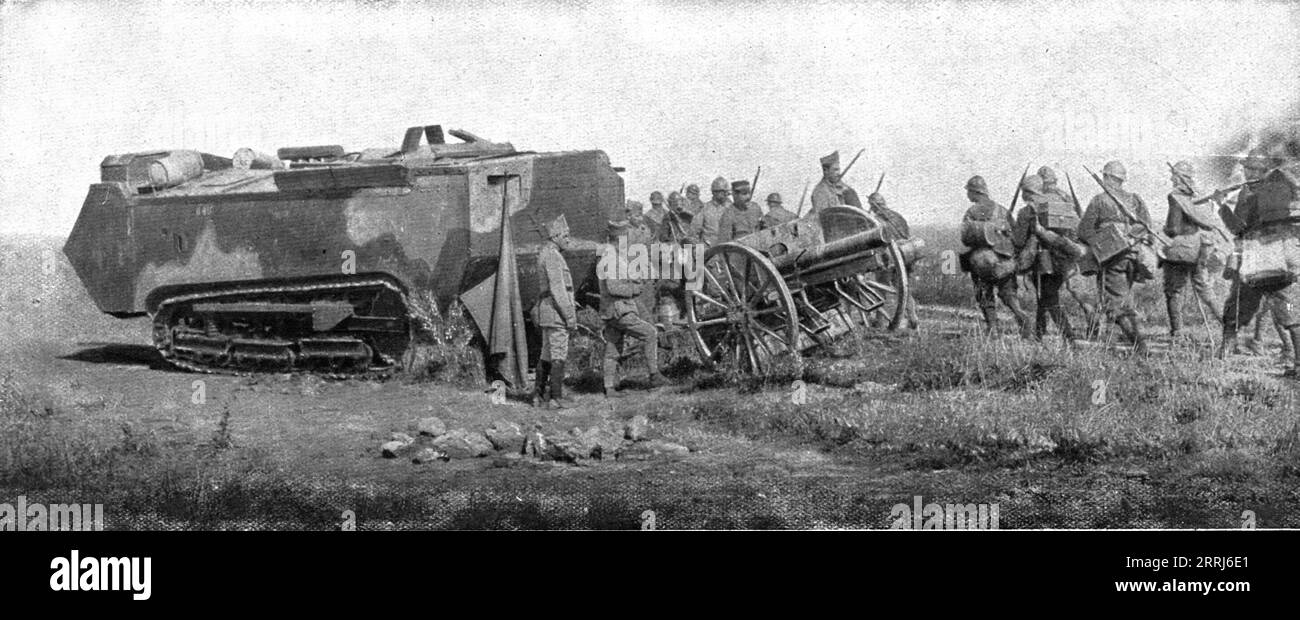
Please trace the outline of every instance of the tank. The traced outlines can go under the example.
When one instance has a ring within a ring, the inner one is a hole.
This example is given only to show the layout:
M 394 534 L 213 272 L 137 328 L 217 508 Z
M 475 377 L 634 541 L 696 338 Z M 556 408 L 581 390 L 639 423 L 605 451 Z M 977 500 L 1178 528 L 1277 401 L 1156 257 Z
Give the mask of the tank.
M 340 375 L 397 371 L 414 337 L 410 303 L 417 293 L 428 292 L 442 311 L 497 272 L 503 214 L 508 212 L 516 253 L 520 296 L 525 308 L 536 302 L 536 258 L 543 239 L 539 224 L 565 214 L 577 247 L 566 254 L 580 297 L 594 288 L 594 266 L 607 219 L 624 205 L 624 182 L 603 151 L 527 152 L 456 129 L 448 132 L 462 142 L 447 143 L 440 125 L 408 128 L 400 147 L 350 151 L 336 145 L 279 148 L 274 156 L 244 148 L 230 158 L 195 151 L 173 150 L 110 156 L 101 165 L 101 182 L 92 184 L 63 250 L 100 311 L 121 318 L 151 316 L 154 345 L 168 362 L 189 370 L 232 373 L 304 371 Z

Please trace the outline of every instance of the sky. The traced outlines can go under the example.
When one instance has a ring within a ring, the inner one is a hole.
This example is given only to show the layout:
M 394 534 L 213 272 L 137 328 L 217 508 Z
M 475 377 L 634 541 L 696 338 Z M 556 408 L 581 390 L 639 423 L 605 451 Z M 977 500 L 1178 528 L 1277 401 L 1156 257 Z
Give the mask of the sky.
M 1156 217 L 1163 216 L 1168 162 L 1236 154 L 1243 135 L 1294 117 L 1300 85 L 1300 5 L 1277 2 L 647 2 L 162 2 L 115 1 L 0 3 L 0 232 L 66 236 L 105 155 L 186 147 L 229 157 L 241 146 L 268 152 L 290 145 L 341 144 L 351 150 L 398 145 L 407 126 L 441 124 L 534 151 L 600 149 L 624 169 L 628 197 L 645 202 L 651 190 L 672 191 L 691 181 L 706 189 L 713 177 L 750 178 L 762 166 L 758 195 L 780 191 L 789 207 L 797 206 L 804 185 L 821 177 L 818 158 L 838 149 L 844 163 L 864 149 L 846 181 L 868 194 L 884 171 L 882 194 L 914 224 L 956 222 L 966 208 L 963 184 L 973 173 L 986 177 L 995 199 L 1006 205 L 1026 164 L 1065 166 L 1084 201 L 1098 190 L 1082 170 L 1119 158 Z

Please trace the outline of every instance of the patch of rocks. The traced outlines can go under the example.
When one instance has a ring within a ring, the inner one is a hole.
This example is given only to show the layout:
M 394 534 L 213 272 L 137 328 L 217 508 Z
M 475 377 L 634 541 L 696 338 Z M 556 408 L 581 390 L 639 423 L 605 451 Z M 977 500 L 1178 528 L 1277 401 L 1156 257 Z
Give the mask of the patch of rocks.
M 538 428 L 526 430 L 517 423 L 499 419 L 481 432 L 458 428 L 449 429 L 438 417 L 426 417 L 416 422 L 417 436 L 395 431 L 380 447 L 383 458 L 410 458 L 413 463 L 419 464 L 494 456 L 503 463 L 529 459 L 576 464 L 589 461 L 624 459 L 631 460 L 647 460 L 665 458 L 682 458 L 692 451 L 687 446 L 649 437 L 652 431 L 649 418 L 638 414 L 621 425 L 599 424 L 586 428 L 576 427 L 566 432 L 546 434 Z

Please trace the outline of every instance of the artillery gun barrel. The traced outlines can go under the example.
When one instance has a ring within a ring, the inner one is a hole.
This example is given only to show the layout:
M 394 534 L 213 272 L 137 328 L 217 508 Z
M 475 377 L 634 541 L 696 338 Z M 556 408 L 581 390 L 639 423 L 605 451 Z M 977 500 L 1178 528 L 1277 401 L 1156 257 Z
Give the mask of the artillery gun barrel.
M 778 269 L 783 271 L 797 267 L 801 270 L 814 270 L 822 268 L 831 261 L 849 256 L 859 257 L 886 245 L 883 227 L 876 227 L 837 240 L 805 248 L 792 249 L 787 253 L 773 258 L 773 263 Z

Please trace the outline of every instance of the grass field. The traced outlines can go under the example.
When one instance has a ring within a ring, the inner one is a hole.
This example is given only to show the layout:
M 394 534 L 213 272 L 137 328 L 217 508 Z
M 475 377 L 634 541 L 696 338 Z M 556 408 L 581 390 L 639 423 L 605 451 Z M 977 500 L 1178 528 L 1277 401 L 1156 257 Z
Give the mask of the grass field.
M 1146 359 L 1097 347 L 1078 350 L 1014 340 L 977 338 L 974 321 L 927 310 L 920 334 L 894 337 L 858 332 L 772 377 L 746 378 L 701 368 L 686 355 L 670 355 L 673 387 L 634 395 L 612 408 L 598 397 L 591 342 L 576 341 L 578 409 L 554 415 L 517 404 L 492 409 L 466 374 L 465 334 L 452 317 L 431 317 L 424 373 L 386 382 L 324 382 L 308 377 L 214 377 L 171 371 L 148 354 L 145 324 L 112 320 L 93 311 L 64 264 L 5 291 L 6 308 L 39 297 L 43 310 L 24 313 L 7 327 L 0 362 L 0 492 L 106 503 L 112 528 L 334 528 L 342 509 L 368 516 L 370 527 L 634 528 L 642 507 L 651 506 L 676 527 L 745 528 L 888 527 L 889 506 L 913 495 L 1002 504 L 1002 528 L 1235 527 L 1244 509 L 1257 513 L 1260 527 L 1300 527 L 1300 435 L 1296 390 L 1258 358 L 1211 359 L 1207 345 L 1183 344 Z M 406 429 L 429 410 L 470 429 L 504 417 L 548 432 L 648 415 L 661 437 L 693 448 L 685 460 L 645 464 L 595 463 L 582 467 L 492 459 L 419 466 L 380 459 L 375 448 L 389 431 Z M 917 294 L 923 304 L 970 308 L 968 280 L 921 269 Z M 40 244 L 5 254 L 7 268 L 32 273 L 23 256 L 42 256 Z M 207 405 L 193 406 L 190 389 L 199 378 L 207 383 Z M 790 397 L 796 379 L 807 383 L 807 402 L 796 405 Z M 1143 293 L 1147 317 L 1163 315 L 1163 304 Z

